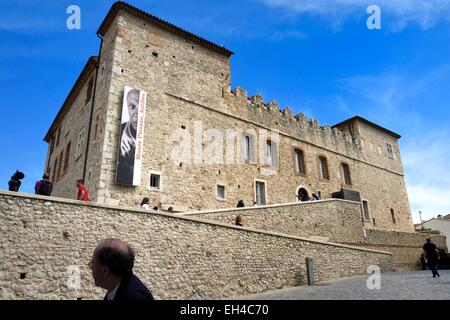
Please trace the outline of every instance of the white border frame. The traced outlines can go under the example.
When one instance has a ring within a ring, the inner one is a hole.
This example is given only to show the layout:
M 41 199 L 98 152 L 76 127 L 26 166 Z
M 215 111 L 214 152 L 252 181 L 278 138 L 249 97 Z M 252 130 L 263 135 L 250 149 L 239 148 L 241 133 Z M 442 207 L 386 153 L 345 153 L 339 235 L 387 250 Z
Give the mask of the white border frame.
M 163 176 L 161 171 L 151 170 L 149 170 L 147 184 L 146 184 L 149 191 L 161 192 L 162 190 L 162 185 L 163 187 L 162 180 L 162 176 Z M 151 187 L 150 184 L 151 180 L 151 176 L 152 174 L 159 175 L 160 177 L 159 184 L 159 188 Z
M 370 204 L 368 200 L 366 199 L 361 198 L 361 203 L 362 217 L 364 222 L 372 222 L 371 215 L 370 210 L 371 212 L 370 208 Z M 367 202 L 368 210 L 369 220 L 367 220 L 365 219 L 364 210 L 363 201 L 366 201 Z
M 268 202 L 267 186 L 267 182 L 266 180 L 258 179 L 255 178 L 254 181 L 254 202 L 257 203 L 255 204 L 261 206 L 263 205 L 267 205 L 269 201 Z M 264 183 L 265 200 L 265 204 L 258 204 L 257 201 L 256 186 L 256 182 L 260 182 Z

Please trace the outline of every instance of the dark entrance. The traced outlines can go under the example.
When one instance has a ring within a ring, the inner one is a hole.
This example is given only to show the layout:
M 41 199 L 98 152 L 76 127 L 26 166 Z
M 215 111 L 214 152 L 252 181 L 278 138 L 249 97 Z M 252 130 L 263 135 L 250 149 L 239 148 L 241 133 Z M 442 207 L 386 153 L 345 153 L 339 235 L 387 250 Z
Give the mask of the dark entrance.
M 298 200 L 301 201 L 308 201 L 309 199 L 309 195 L 306 189 L 302 188 L 301 187 L 298 191 Z

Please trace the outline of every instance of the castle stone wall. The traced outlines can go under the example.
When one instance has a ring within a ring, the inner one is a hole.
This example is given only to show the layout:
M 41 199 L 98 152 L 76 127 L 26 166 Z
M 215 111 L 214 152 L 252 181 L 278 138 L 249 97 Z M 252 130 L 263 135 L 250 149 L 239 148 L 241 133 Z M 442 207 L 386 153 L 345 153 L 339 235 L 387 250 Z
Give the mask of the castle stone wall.
M 234 224 L 235 220 L 238 215 L 242 217 L 244 222 L 244 226 L 263 230 L 288 234 L 304 237 L 321 239 L 333 242 L 359 242 L 364 240 L 363 235 L 363 225 L 361 219 L 361 208 L 359 203 L 335 199 L 310 202 L 299 202 L 291 204 L 273 205 L 267 206 L 205 211 L 198 213 L 188 213 L 183 216 L 196 217 L 227 223 Z
M 323 240 L 381 250 L 393 253 L 394 262 L 396 270 L 412 270 L 421 268 L 419 257 L 422 252 L 422 248 L 427 237 L 431 237 L 438 247 L 447 250 L 446 237 L 438 234 L 413 233 L 373 229 L 364 229 L 361 220 L 361 209 L 359 203 L 334 199 L 302 203 L 217 210 L 188 213 L 187 215 L 231 224 L 235 224 L 235 218 L 239 215 L 243 218 L 245 226 L 276 232 Z
M 392 270 L 393 263 L 391 254 L 379 251 L 311 240 L 302 238 L 194 218 L 183 217 L 156 212 L 102 205 L 80 203 L 76 201 L 0 191 L 0 299 L 103 299 L 104 290 L 94 287 L 88 264 L 96 244 L 103 239 L 111 237 L 120 238 L 129 243 L 136 251 L 135 272 L 152 291 L 157 299 L 200 299 L 234 297 L 290 286 L 304 285 L 306 280 L 305 257 L 314 258 L 316 282 L 359 274 L 365 274 L 369 265 L 379 265 L 383 271 Z M 80 289 L 73 289 L 77 282 L 73 280 L 78 267 L 80 274 Z

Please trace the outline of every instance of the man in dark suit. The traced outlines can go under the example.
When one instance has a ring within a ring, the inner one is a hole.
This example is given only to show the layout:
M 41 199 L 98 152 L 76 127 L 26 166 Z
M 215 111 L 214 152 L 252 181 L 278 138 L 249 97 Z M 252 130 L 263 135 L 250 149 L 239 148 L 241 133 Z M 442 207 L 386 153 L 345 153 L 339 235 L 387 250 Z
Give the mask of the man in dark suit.
M 124 242 L 118 239 L 107 239 L 98 244 L 94 251 L 92 258 L 89 264 L 94 280 L 96 286 L 103 288 L 107 290 L 104 300 L 153 300 L 154 298 L 149 290 L 132 271 L 134 264 L 134 252 L 130 246 Z

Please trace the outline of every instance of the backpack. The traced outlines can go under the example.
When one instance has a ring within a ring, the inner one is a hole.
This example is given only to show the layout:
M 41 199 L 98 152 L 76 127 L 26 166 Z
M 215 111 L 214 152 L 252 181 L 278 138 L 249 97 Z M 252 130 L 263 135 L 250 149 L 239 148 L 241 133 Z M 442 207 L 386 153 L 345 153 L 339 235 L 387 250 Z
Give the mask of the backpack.
M 40 195 L 43 195 L 50 196 L 50 195 L 52 191 L 52 183 L 49 181 L 45 180 L 41 180 L 41 185 L 38 191 L 39 196 Z

